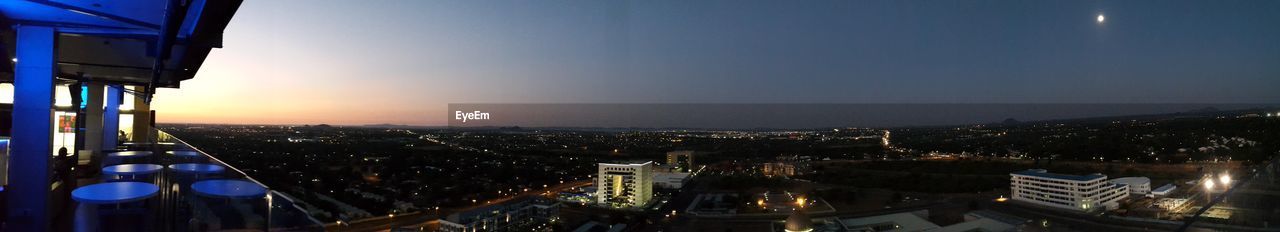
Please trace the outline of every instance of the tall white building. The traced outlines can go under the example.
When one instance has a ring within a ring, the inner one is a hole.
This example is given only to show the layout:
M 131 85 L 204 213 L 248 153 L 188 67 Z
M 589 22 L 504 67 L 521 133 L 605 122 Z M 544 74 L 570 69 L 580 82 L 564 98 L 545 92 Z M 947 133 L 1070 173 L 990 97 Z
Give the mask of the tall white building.
M 1071 175 L 1050 173 L 1043 169 L 1031 169 L 1011 173 L 1011 185 L 1012 199 L 1017 201 L 1052 207 L 1081 211 L 1108 210 L 1118 208 L 1121 200 L 1127 198 L 1129 191 L 1127 185 L 1111 183 L 1107 181 L 1107 176 L 1101 174 L 1079 175 Z
M 596 197 L 596 202 L 598 203 L 620 208 L 641 207 L 647 204 L 652 197 L 653 179 L 654 175 L 653 170 L 654 162 L 647 162 L 638 164 L 616 164 L 600 163 L 598 166 L 598 174 L 595 184 L 597 188 Z

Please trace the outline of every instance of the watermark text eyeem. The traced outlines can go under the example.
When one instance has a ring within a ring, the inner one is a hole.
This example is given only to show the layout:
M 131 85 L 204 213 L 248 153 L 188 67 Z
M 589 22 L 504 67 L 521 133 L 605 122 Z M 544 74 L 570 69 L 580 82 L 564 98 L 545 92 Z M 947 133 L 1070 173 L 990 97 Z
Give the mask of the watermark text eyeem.
M 455 120 L 460 120 L 463 122 L 470 120 L 490 120 L 490 114 L 486 112 L 477 111 L 471 112 L 455 111 Z

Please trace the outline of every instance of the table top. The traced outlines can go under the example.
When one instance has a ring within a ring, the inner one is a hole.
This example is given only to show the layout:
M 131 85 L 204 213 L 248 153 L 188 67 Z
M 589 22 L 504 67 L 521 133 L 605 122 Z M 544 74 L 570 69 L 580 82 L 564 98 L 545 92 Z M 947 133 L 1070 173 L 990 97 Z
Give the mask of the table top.
M 181 164 L 174 164 L 167 166 L 171 169 L 180 172 L 188 173 L 205 174 L 212 174 L 221 173 L 226 169 L 223 167 L 218 165 L 210 164 L 186 163 Z
M 251 199 L 264 197 L 266 193 L 266 188 L 252 182 L 240 180 L 206 180 L 193 183 L 191 188 L 199 194 L 211 197 L 239 199 Z
M 164 168 L 160 165 L 150 164 L 124 164 L 122 165 L 116 165 L 104 167 L 102 171 L 104 174 L 117 175 L 126 175 L 149 174 L 157 172 Z
M 157 143 L 145 142 L 125 142 L 122 144 L 127 145 L 150 145 L 154 144 L 161 145 L 174 145 L 177 143 L 169 142 L 161 142 Z
M 109 153 L 108 156 L 121 157 L 138 157 L 147 156 L 151 155 L 152 152 L 148 151 L 123 151 L 121 152 L 117 152 Z
M 178 156 L 200 156 L 202 155 L 198 152 L 192 151 L 169 151 L 168 154 Z
M 84 186 L 76 189 L 72 192 L 72 198 L 77 201 L 82 203 L 99 204 L 109 204 L 130 202 L 145 199 L 156 195 L 160 188 L 154 184 L 138 182 L 111 182 L 109 183 L 102 183 Z

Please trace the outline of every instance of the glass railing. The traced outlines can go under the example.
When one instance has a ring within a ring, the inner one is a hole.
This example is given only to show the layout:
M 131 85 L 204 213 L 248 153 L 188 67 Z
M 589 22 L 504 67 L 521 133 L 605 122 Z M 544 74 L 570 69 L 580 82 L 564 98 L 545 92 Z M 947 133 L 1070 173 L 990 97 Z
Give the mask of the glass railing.
M 112 160 L 112 155 L 103 160 L 103 166 L 142 162 L 164 166 L 163 171 L 142 179 L 126 179 L 135 177 L 112 176 L 105 172 L 102 178 L 104 182 L 123 181 L 149 182 L 161 187 L 155 198 L 145 203 L 156 219 L 149 222 L 147 227 L 162 231 L 323 231 L 323 224 L 309 215 L 294 198 L 274 190 L 236 168 L 163 131 L 156 130 L 156 139 L 154 143 L 125 143 L 121 151 L 150 151 L 151 155 L 143 160 Z

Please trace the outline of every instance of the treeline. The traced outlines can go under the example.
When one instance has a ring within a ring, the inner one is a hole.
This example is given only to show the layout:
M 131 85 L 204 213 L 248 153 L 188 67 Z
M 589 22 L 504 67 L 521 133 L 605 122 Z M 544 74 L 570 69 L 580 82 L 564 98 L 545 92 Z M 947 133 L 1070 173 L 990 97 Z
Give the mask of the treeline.
M 952 153 L 968 152 L 986 155 L 992 154 L 1001 155 L 1021 154 L 1026 156 L 1075 160 L 1096 160 L 1100 157 L 1105 160 L 1123 160 L 1144 163 L 1177 163 L 1218 158 L 1258 162 L 1266 160 L 1280 150 L 1280 119 L 1256 117 L 1252 118 L 1189 118 L 1162 120 L 1145 122 L 1089 123 L 1054 125 L 1036 124 L 1002 125 L 967 128 L 919 128 L 894 131 L 893 143 L 898 146 L 923 151 L 936 151 Z M 1212 146 L 1211 140 L 1224 137 L 1231 138 L 1236 137 L 1258 142 L 1249 146 L 1237 146 L 1211 151 L 1198 151 L 1199 147 Z

